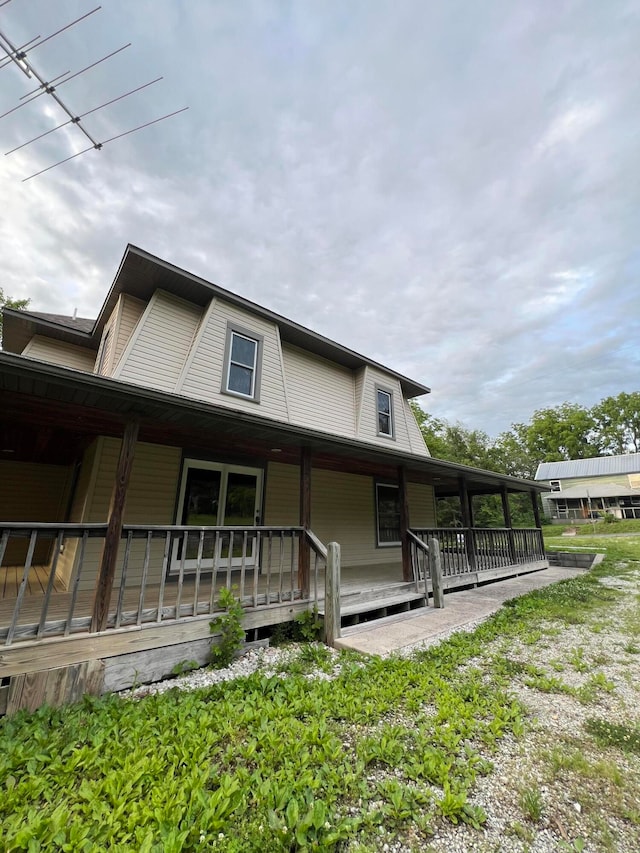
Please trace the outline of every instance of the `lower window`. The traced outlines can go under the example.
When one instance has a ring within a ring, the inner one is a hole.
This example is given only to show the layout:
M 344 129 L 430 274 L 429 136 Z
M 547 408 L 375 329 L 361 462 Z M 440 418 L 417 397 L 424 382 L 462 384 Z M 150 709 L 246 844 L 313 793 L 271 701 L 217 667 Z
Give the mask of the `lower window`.
M 376 483 L 376 508 L 377 544 L 380 546 L 401 544 L 400 517 L 399 486 Z
M 176 524 L 203 527 L 216 527 L 227 526 L 248 527 L 258 524 L 262 494 L 262 470 L 237 466 L 233 466 L 187 459 L 184 463 L 180 487 Z M 242 533 L 207 531 L 201 541 L 200 532 L 194 531 L 179 537 L 174 544 L 171 571 L 178 571 L 184 562 L 184 568 L 190 570 L 224 565 L 241 566 L 244 560 L 244 565 L 254 565 L 256 561 L 255 537 L 248 537 L 245 545 Z

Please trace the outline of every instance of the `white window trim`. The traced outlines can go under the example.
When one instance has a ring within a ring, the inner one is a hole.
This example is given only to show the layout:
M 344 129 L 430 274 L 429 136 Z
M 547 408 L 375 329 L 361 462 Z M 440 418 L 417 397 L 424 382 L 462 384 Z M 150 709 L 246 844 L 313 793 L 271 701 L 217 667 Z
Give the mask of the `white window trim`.
M 375 407 L 376 429 L 376 435 L 379 437 L 395 440 L 395 428 L 394 405 L 393 391 L 390 389 L 377 384 L 375 386 Z M 381 412 L 378 403 L 378 393 L 386 394 L 389 399 L 389 417 L 390 433 L 380 431 L 379 425 L 379 419 Z
M 560 480 L 550 480 L 549 483 L 549 487 L 552 492 L 558 492 L 562 491 L 561 482 Z
M 224 356 L 223 379 L 221 393 L 230 395 L 237 398 L 259 403 L 260 399 L 263 344 L 264 340 L 263 336 L 232 323 L 228 321 L 227 325 Z M 233 338 L 234 334 L 256 344 L 255 349 L 252 382 L 252 394 L 244 394 L 229 387 L 230 372 L 232 364 L 231 355 Z

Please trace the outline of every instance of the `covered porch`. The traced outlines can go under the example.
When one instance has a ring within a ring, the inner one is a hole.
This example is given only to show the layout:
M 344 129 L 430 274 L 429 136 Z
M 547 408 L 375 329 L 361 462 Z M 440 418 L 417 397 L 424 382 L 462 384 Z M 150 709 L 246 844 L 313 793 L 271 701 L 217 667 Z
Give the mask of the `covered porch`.
M 531 483 L 377 445 L 294 426 L 98 376 L 0 354 L 2 394 L 0 465 L 7 471 L 0 508 L 0 676 L 5 682 L 91 662 L 96 664 L 138 654 L 183 649 L 182 659 L 191 657 L 189 644 L 209 642 L 209 620 L 218 610 L 219 589 L 229 586 L 244 604 L 244 627 L 250 636 L 315 607 L 324 615 L 329 542 L 341 545 L 340 592 L 342 620 L 357 620 L 365 613 L 396 612 L 427 604 L 432 590 L 432 539 L 438 540 L 443 587 L 471 586 L 502 576 L 546 567 L 537 503 L 538 490 Z M 223 481 L 228 499 L 232 482 L 254 502 L 243 514 L 227 500 L 226 524 L 213 524 L 197 501 L 186 500 L 194 461 Z M 504 528 L 487 530 L 474 526 L 473 496 L 483 494 L 500 494 L 504 512 Z M 508 497 L 516 492 L 530 494 L 533 524 L 528 530 L 512 528 Z M 458 497 L 462 527 L 438 529 L 435 506 L 438 497 Z

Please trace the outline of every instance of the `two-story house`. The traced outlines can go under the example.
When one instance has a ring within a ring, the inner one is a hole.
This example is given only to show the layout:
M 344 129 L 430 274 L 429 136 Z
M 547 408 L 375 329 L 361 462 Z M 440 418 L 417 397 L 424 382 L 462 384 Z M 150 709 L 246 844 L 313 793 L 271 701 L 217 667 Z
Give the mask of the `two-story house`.
M 619 519 L 640 518 L 640 452 L 619 455 L 541 463 L 538 468 L 534 479 L 545 484 L 550 492 L 541 496 L 545 515 L 555 523 L 582 523 L 609 515 Z
M 545 566 L 535 484 L 430 458 L 409 403 L 429 388 L 252 302 L 129 245 L 96 320 L 5 309 L 3 350 L 0 354 L 0 637 L 0 675 L 13 680 L 13 707 L 20 707 L 19 683 L 51 684 L 71 667 L 83 666 L 83 688 L 98 690 L 122 684 L 103 673 L 129 659 L 131 678 L 157 678 L 159 671 L 141 655 L 161 649 L 163 662 L 194 657 L 184 644 L 205 643 L 221 584 L 235 588 L 245 607 L 245 628 L 257 633 L 316 604 L 322 614 L 326 543 L 339 542 L 345 612 L 355 618 L 367 609 L 367 593 L 376 589 L 376 609 L 390 611 L 423 605 L 429 588 L 428 537 L 440 536 L 448 586 Z M 501 493 L 506 523 L 500 531 L 477 531 L 473 523 L 473 495 Z M 537 526 L 528 530 L 511 530 L 508 493 L 530 492 Z M 459 495 L 464 528 L 453 531 L 436 530 L 436 499 Z M 51 687 L 41 687 L 50 702 L 60 698 Z

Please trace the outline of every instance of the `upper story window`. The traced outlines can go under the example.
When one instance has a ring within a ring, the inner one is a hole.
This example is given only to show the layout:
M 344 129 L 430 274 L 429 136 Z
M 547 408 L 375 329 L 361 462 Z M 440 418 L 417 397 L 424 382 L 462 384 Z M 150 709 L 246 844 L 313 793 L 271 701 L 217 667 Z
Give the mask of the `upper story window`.
M 558 480 L 551 480 L 549 483 L 550 490 L 555 492 L 560 491 L 561 491 L 561 482 Z
M 391 392 L 376 386 L 377 427 L 377 435 L 394 438 L 393 407 L 393 396 Z
M 224 377 L 222 391 L 259 402 L 262 347 L 263 338 L 229 323 L 227 330 L 227 336 L 225 350 Z

